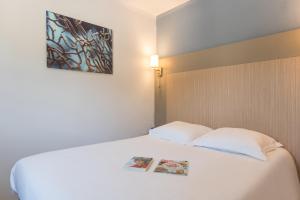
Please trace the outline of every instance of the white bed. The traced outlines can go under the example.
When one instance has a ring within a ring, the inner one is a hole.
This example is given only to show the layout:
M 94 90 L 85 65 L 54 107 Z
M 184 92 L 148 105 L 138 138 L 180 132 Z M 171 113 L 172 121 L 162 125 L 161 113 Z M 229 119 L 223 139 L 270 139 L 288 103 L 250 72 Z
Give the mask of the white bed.
M 12 169 L 11 178 L 11 187 L 21 200 L 141 200 L 219 200 L 299 200 L 299 183 L 294 162 L 289 153 L 283 149 L 278 149 L 268 154 L 268 160 L 264 162 L 249 157 L 200 148 L 182 145 L 156 139 L 149 136 L 144 136 L 135 138 L 52 152 L 32 156 L 18 161 Z M 162 159 L 188 160 L 190 164 L 190 170 L 188 176 L 184 176 L 156 173 L 152 172 L 158 161 Z M 124 164 L 133 156 L 145 156 L 154 157 L 154 162 L 148 172 L 139 172 L 129 171 L 123 168 Z

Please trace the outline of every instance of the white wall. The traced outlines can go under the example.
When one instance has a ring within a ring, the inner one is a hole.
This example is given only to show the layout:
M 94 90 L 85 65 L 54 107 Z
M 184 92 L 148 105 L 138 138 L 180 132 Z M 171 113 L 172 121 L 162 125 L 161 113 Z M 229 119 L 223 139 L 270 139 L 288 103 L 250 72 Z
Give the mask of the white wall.
M 116 1 L 108 0 L 25 0 L 0 0 L 0 200 L 14 199 L 9 192 L 9 171 L 15 161 L 22 157 L 41 152 L 58 149 L 136 136 L 145 134 L 149 128 L 153 126 L 154 110 L 154 96 L 153 71 L 147 67 L 149 55 L 155 52 L 155 18 L 128 9 Z M 110 75 L 50 69 L 46 68 L 46 50 L 45 13 L 46 9 L 52 11 L 99 25 L 113 29 L 114 74 Z

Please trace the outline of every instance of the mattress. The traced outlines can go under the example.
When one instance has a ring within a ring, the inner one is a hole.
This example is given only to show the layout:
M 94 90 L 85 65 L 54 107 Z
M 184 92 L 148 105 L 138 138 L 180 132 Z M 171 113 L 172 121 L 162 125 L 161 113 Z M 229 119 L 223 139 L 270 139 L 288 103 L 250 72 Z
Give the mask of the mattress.
M 14 166 L 11 173 L 11 187 L 21 200 L 131 200 L 184 200 L 269 200 L 299 200 L 299 183 L 295 164 L 290 154 L 283 148 L 270 152 L 267 161 L 260 161 L 246 156 L 221 152 L 213 150 L 177 144 L 153 138 L 149 136 L 141 136 L 141 137 L 74 148 L 41 154 L 25 158 L 17 162 Z M 188 176 L 173 175 L 152 172 L 160 159 L 187 160 L 190 164 Z M 127 170 L 122 166 L 134 156 L 154 157 L 154 162 L 148 172 L 139 172 Z

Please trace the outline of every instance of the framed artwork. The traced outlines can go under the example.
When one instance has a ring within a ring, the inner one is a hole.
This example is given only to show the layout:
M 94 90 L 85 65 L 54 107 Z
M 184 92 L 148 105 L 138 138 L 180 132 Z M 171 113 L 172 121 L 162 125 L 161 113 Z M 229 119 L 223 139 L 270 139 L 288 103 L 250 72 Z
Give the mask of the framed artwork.
M 95 25 L 79 20 L 55 13 L 46 10 L 47 53 L 47 67 L 51 68 L 89 72 L 112 74 L 113 72 L 113 37 L 112 30 L 110 29 Z

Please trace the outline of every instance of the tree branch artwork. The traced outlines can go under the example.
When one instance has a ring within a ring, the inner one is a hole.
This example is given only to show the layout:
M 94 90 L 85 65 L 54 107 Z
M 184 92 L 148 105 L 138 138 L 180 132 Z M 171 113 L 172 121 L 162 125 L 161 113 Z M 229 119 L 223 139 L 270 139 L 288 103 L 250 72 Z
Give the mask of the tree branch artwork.
M 47 48 L 47 64 L 48 68 L 64 69 L 99 73 L 112 74 L 113 72 L 112 36 L 112 30 L 110 29 L 95 25 L 48 11 L 46 11 Z

